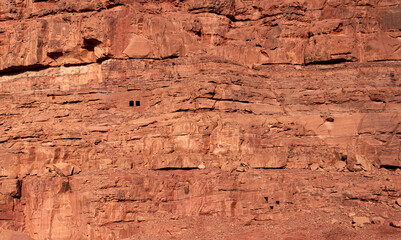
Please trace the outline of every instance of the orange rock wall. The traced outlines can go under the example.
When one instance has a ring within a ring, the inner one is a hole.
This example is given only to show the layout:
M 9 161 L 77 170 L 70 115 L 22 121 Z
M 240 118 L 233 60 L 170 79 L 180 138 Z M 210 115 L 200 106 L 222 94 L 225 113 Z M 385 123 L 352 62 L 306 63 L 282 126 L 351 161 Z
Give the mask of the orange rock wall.
M 47 0 L 6 0 L 0 2 L 0 167 L 0 227 L 26 233 L 36 239 L 127 239 L 141 236 L 163 238 L 174 230 L 175 223 L 193 217 L 192 224 L 205 216 L 236 219 L 254 222 L 279 221 L 305 207 L 317 211 L 312 203 L 327 202 L 327 207 L 340 206 L 348 199 L 377 202 L 384 213 L 394 206 L 397 210 L 386 215 L 389 219 L 401 212 L 393 202 L 401 195 L 401 124 L 401 2 L 386 0 L 315 0 L 311 1 L 193 0 L 174 1 L 140 0 Z M 304 200 L 315 196 L 320 188 L 334 188 L 338 196 L 324 190 L 320 199 L 305 205 Z M 361 174 L 373 174 L 372 185 L 358 186 L 365 179 Z M 193 237 L 195 233 L 183 233 L 182 229 L 173 231 L 183 238 Z M 152 233 L 161 218 L 169 223 Z M 309 181 L 316 174 L 326 185 L 319 187 L 319 180 Z M 391 180 L 391 195 L 387 191 L 386 177 Z

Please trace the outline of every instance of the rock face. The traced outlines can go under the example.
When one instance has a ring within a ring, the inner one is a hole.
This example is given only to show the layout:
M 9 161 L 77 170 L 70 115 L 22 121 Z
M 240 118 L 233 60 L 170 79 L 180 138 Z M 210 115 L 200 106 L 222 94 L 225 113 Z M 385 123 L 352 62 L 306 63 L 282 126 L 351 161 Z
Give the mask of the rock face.
M 311 1 L 193 0 L 47 0 L 6 0 L 0 2 L 0 164 L 0 227 L 9 231 L 24 232 L 34 239 L 152 239 L 175 238 L 265 239 L 267 234 L 277 239 L 396 239 L 401 230 L 390 226 L 390 222 L 399 221 L 401 209 L 396 202 L 401 196 L 401 2 L 386 0 L 315 0 Z M 350 211 L 364 217 L 362 222 L 349 216 Z M 352 221 L 361 228 L 353 228 Z
M 2 240 L 16 240 L 14 239 L 23 240 L 34 240 L 26 234 L 18 232 L 7 230 L 1 230 L 0 228 L 0 235 Z

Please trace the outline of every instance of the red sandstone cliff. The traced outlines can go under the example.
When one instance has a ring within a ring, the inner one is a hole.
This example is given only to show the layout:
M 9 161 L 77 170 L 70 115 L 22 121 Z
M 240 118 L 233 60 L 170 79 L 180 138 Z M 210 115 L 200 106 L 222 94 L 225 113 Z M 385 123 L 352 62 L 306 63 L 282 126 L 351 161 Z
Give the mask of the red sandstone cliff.
M 401 2 L 394 0 L 265 0 L 97 0 L 1 0 L 0 5 L 0 224 L 0 238 L 17 238 L 23 232 L 35 239 L 170 239 L 395 239 L 400 238 L 401 210 Z

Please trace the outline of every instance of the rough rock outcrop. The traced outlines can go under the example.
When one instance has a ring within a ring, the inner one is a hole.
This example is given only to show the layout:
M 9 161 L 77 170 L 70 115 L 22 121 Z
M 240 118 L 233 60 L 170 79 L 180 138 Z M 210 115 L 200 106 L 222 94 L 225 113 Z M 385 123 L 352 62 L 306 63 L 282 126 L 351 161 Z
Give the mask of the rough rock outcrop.
M 401 209 L 395 202 L 401 197 L 401 2 L 386 0 L 315 0 L 311 1 L 193 0 L 69 0 L 7 0 L 0 2 L 0 160 L 0 228 L 23 232 L 35 239 L 134 239 L 140 236 L 145 239 L 204 237 L 211 238 L 264 239 L 268 233 L 275 239 L 396 239 L 401 229 L 391 227 L 389 222 L 398 221 Z M 353 229 L 351 211 L 373 224 L 358 224 L 362 229 Z

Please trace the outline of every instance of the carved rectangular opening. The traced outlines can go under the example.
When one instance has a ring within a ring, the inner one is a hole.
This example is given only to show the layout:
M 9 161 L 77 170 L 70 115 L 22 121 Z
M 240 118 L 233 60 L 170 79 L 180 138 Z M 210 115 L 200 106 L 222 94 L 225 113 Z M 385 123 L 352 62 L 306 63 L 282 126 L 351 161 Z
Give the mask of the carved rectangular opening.
M 136 104 L 134 105 L 139 106 L 141 105 L 140 101 L 136 101 Z
M 132 107 L 134 106 L 134 101 L 129 101 L 129 106 Z

